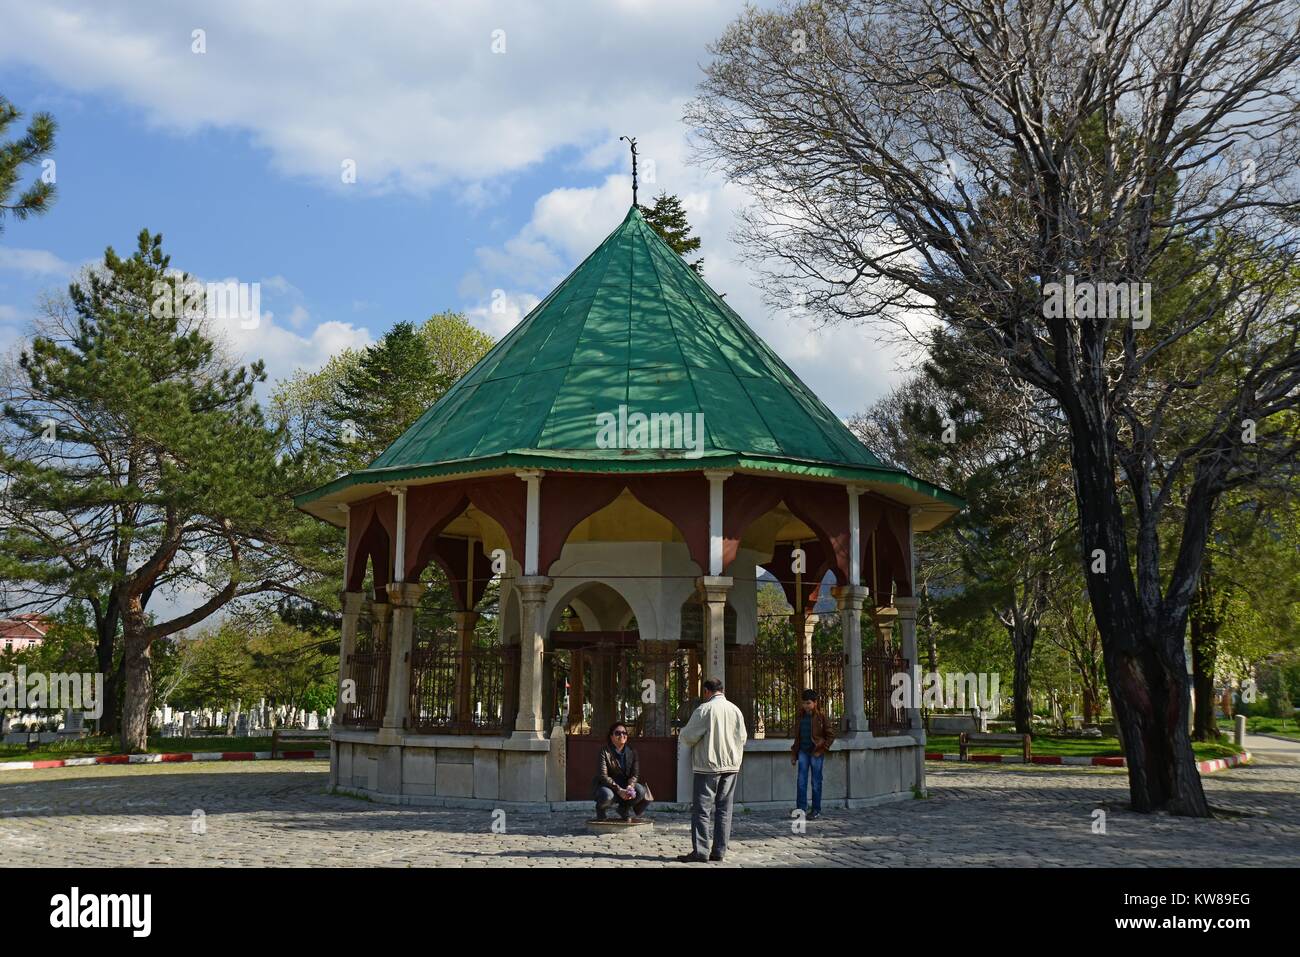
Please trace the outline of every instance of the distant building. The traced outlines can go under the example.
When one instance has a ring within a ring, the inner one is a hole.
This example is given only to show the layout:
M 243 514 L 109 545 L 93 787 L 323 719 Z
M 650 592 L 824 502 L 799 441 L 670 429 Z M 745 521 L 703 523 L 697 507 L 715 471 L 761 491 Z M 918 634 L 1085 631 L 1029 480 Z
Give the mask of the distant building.
M 0 620 L 0 649 L 16 651 L 21 651 L 40 644 L 52 626 L 52 622 L 43 615 L 32 613 L 18 615 L 11 619 Z

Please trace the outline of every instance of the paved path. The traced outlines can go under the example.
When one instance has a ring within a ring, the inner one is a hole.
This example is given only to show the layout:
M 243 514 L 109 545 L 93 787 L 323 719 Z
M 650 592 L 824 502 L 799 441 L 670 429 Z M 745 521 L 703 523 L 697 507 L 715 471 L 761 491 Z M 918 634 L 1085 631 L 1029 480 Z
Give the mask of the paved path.
M 659 813 L 653 836 L 608 838 L 587 834 L 582 813 L 505 815 L 505 833 L 493 833 L 491 811 L 399 808 L 324 793 L 328 775 L 325 761 L 94 767 L 8 773 L 0 781 L 0 859 L 5 865 L 398 866 L 678 865 L 670 859 L 687 848 L 688 818 L 682 814 Z M 1211 803 L 1231 813 L 1207 822 L 1126 812 L 1127 785 L 1124 771 L 930 763 L 931 798 L 859 811 L 834 811 L 796 835 L 786 814 L 774 810 L 736 815 L 729 865 L 779 865 L 1294 866 L 1300 861 L 1300 766 L 1264 762 L 1206 777 Z M 1106 811 L 1106 834 L 1093 834 L 1093 811 Z
M 1286 763 L 1300 763 L 1300 741 L 1265 735 L 1256 735 L 1246 734 L 1244 738 L 1244 747 L 1253 754 L 1261 755 L 1261 760 Z

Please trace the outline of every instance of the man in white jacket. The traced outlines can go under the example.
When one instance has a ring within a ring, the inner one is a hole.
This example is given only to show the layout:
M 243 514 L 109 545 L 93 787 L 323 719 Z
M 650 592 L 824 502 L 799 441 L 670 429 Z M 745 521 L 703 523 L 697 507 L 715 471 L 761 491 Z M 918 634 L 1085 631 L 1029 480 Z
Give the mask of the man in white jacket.
M 679 733 L 679 745 L 692 748 L 693 791 L 692 820 L 693 852 L 677 857 L 682 862 L 721 861 L 725 858 L 730 831 L 734 793 L 747 736 L 743 714 L 739 708 L 725 698 L 721 679 L 709 678 L 703 685 L 704 700 Z

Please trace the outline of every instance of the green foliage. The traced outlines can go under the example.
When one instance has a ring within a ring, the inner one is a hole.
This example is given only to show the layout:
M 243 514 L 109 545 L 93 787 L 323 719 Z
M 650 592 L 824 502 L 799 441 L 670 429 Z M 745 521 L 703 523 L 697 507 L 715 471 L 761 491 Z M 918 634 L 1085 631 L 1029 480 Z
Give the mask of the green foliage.
M 489 351 L 493 343 L 491 337 L 471 325 L 463 314 L 448 311 L 435 314 L 421 324 L 398 323 L 375 344 L 361 350 L 347 350 L 335 356 L 318 372 L 301 371 L 277 385 L 271 401 L 271 417 L 286 437 L 287 446 L 301 477 L 295 489 L 309 488 L 368 465 Z M 303 516 L 294 525 L 293 538 L 298 559 L 310 571 L 298 604 L 281 606 L 280 617 L 299 627 L 311 630 L 336 630 L 337 588 L 343 574 L 343 530 Z M 451 606 L 444 589 L 427 601 Z
M 93 673 L 97 671 L 95 630 L 84 605 L 77 603 L 70 603 L 48 616 L 51 626 L 42 643 L 17 651 L 0 649 L 0 672 L 12 672 L 21 664 L 30 672 L 63 673 Z
M 25 134 L 9 142 L 4 141 L 10 135 L 13 124 L 21 119 L 22 113 L 4 97 L 0 95 L 0 233 L 4 232 L 4 216 L 9 215 L 18 221 L 46 212 L 53 203 L 56 191 L 55 184 L 43 175 L 15 196 L 25 166 L 42 162 L 53 149 L 57 126 L 50 113 L 40 112 L 33 115 Z
M 685 258 L 699 249 L 701 245 L 701 238 L 690 236 L 691 228 L 680 200 L 676 195 L 670 195 L 664 191 L 655 198 L 653 207 L 638 206 L 648 225 L 679 255 Z M 702 275 L 703 258 L 688 263 L 695 272 Z
M 448 311 L 433 315 L 419 326 L 406 322 L 396 324 L 377 343 L 360 350 L 347 350 L 335 356 L 318 372 L 301 371 L 277 385 L 272 401 L 272 417 L 288 432 L 291 449 L 320 482 L 367 466 L 428 409 L 491 348 L 492 338 L 470 324 L 463 314 Z
M 1293 717 L 1294 707 L 1291 696 L 1291 686 L 1288 679 L 1287 669 L 1279 665 L 1273 665 L 1262 670 L 1258 685 L 1267 699 L 1267 714 L 1272 717 Z
M 5 430 L 0 469 L 9 483 L 6 526 L 0 534 L 0 578 L 25 582 L 52 598 L 73 598 L 95 607 L 97 620 L 128 614 L 128 597 L 139 597 L 141 610 L 158 589 L 189 587 L 230 592 L 249 571 L 271 571 L 263 562 L 267 542 L 285 515 L 283 491 L 288 481 L 276 462 L 278 435 L 267 427 L 252 395 L 255 384 L 264 378 L 261 363 L 235 367 L 225 360 L 198 317 L 155 314 L 156 283 L 169 283 L 170 262 L 159 237 L 144 230 L 132 257 L 123 259 L 109 247 L 102 266 L 69 287 L 70 312 L 58 315 L 20 358 L 20 378 L 4 407 Z M 215 609 L 172 625 L 154 624 L 151 638 L 174 632 Z

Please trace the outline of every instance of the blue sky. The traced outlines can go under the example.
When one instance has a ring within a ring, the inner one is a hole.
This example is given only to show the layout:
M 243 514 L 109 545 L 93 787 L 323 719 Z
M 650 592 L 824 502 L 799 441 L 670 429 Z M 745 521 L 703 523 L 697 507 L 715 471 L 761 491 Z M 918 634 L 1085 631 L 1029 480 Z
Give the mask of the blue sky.
M 619 134 L 636 134 L 655 177 L 642 196 L 664 189 L 681 194 L 703 243 L 706 277 L 838 413 L 847 417 L 897 380 L 898 356 L 861 328 L 812 332 L 806 322 L 767 309 L 729 235 L 747 199 L 743 191 L 692 162 L 680 115 L 698 80 L 707 45 L 741 9 L 734 2 L 448 3 L 81 3 L 57 0 L 37 5 L 0 1 L 0 91 L 26 113 L 48 109 L 60 123 L 56 154 L 59 200 L 49 215 L 21 223 L 7 221 L 0 237 L 0 351 L 20 345 L 43 292 L 63 289 L 74 270 L 100 257 L 106 245 L 129 252 L 142 226 L 162 233 L 174 264 L 204 278 L 261 282 L 263 319 L 256 330 L 227 329 L 234 350 L 245 359 L 264 358 L 273 379 L 320 365 L 339 348 L 366 344 L 394 324 L 447 308 L 462 309 L 494 336 L 503 334 L 621 220 L 630 199 L 627 153 Z M 356 161 L 357 183 L 345 184 L 340 174 L 344 160 Z M 510 306 L 503 314 L 488 308 L 496 289 Z M 201 30 L 207 52 L 195 53 L 194 30 Z

